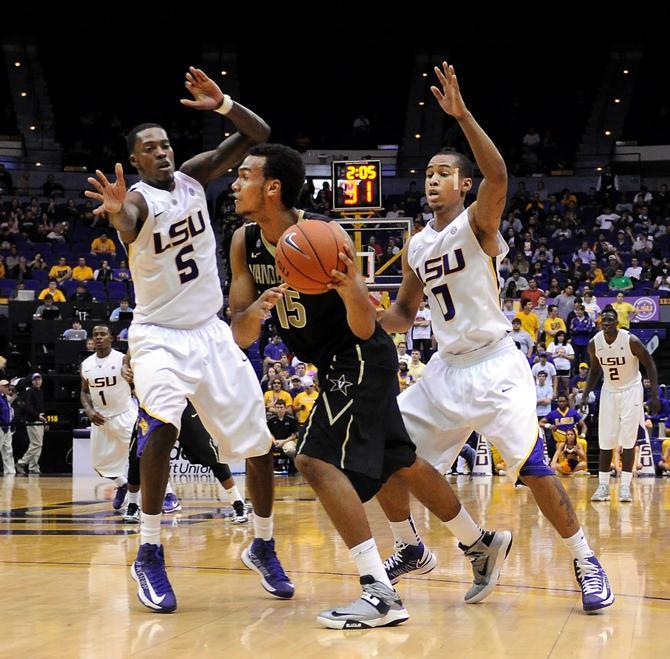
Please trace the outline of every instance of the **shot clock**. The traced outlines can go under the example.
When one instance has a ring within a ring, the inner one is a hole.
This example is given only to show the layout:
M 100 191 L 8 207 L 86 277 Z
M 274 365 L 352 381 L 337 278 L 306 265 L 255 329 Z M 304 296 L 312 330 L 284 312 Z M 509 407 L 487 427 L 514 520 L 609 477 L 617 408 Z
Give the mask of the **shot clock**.
M 332 187 L 334 196 L 333 205 L 333 210 L 338 212 L 347 211 L 356 211 L 377 210 L 382 208 L 381 201 L 381 160 L 364 160 L 362 161 L 333 161 L 332 166 Z

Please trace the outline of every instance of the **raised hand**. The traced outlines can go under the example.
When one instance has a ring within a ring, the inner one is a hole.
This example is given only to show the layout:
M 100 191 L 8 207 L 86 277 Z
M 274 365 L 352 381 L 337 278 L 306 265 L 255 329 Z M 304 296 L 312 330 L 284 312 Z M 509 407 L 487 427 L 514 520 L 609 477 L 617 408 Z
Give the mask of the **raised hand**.
M 460 93 L 458 82 L 453 66 L 444 61 L 442 65 L 442 71 L 437 65 L 434 69 L 443 90 L 441 90 L 436 86 L 431 86 L 431 90 L 440 105 L 445 112 L 458 120 L 466 116 L 468 112 Z
M 115 168 L 116 182 L 110 183 L 106 177 L 100 170 L 96 170 L 97 179 L 91 176 L 87 179 L 90 184 L 96 188 L 97 192 L 86 190 L 84 195 L 99 202 L 102 204 L 92 211 L 95 216 L 105 212 L 113 214 L 120 212 L 126 198 L 127 193 L 122 166 L 120 163 L 116 163 Z
M 186 74 L 186 78 L 185 87 L 193 96 L 195 100 L 187 99 L 180 99 L 180 102 L 185 106 L 201 110 L 214 110 L 221 106 L 224 99 L 224 95 L 218 85 L 205 74 L 202 70 L 191 66 Z

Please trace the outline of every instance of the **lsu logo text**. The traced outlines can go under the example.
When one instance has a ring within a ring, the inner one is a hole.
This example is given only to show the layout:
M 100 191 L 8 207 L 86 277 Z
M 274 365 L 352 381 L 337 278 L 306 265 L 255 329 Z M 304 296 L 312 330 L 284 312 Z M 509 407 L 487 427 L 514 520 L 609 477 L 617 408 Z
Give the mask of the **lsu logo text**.
M 440 256 L 428 259 L 423 263 L 423 274 L 418 266 L 416 272 L 419 279 L 425 284 L 442 277 L 462 270 L 466 267 L 462 250 L 460 248 Z
M 171 248 L 190 242 L 194 237 L 202 233 L 206 230 L 206 224 L 201 210 L 196 213 L 176 222 L 169 227 L 166 236 L 164 232 L 154 232 L 153 236 L 155 252 L 156 255 L 160 254 Z

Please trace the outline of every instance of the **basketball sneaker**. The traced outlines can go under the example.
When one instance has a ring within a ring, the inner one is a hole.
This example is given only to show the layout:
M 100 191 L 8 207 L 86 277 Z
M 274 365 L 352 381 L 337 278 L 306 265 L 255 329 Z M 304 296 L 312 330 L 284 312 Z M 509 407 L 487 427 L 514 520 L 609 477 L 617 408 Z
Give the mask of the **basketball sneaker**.
M 608 485 L 601 483 L 596 490 L 592 496 L 591 501 L 601 502 L 604 501 L 610 501 L 610 490 Z
M 166 493 L 164 501 L 162 511 L 164 514 L 168 514 L 176 512 L 182 510 L 182 507 L 178 498 L 175 493 Z
M 633 500 L 631 489 L 630 485 L 621 483 L 618 490 L 618 498 L 620 502 L 632 502 Z
M 146 543 L 140 545 L 137 556 L 131 568 L 131 576 L 138 584 L 138 598 L 142 604 L 156 612 L 165 613 L 173 612 L 177 607 L 176 598 L 168 579 L 165 567 L 163 546 Z
M 403 575 L 413 572 L 418 575 L 428 573 L 436 567 L 437 563 L 437 559 L 433 553 L 421 543 L 417 545 L 409 545 L 400 541 L 396 540 L 395 545 L 395 551 L 389 558 L 384 561 L 384 567 L 391 584 L 395 585 Z
M 486 598 L 496 586 L 502 565 L 512 547 L 513 537 L 511 531 L 485 531 L 476 543 L 469 547 L 459 543 L 459 547 L 471 562 L 473 574 L 473 584 L 464 597 L 465 603 L 477 603 Z
M 574 565 L 575 575 L 582 591 L 582 602 L 584 611 L 589 612 L 593 612 L 610 606 L 614 601 L 614 596 L 611 590 L 607 576 L 596 557 L 592 556 L 582 560 L 574 559 Z
M 112 504 L 113 510 L 119 510 L 123 506 L 127 493 L 128 489 L 127 484 L 117 488 Z
M 134 503 L 129 503 L 124 514 L 123 519 L 123 523 L 133 523 L 140 524 L 140 509 L 138 505 Z
M 233 502 L 232 506 L 233 506 L 234 513 L 231 522 L 234 524 L 243 524 L 247 522 L 248 518 L 244 502 L 240 500 Z
M 396 591 L 384 584 L 375 580 L 371 575 L 359 577 L 363 592 L 359 599 L 346 606 L 336 609 L 323 611 L 316 617 L 319 623 L 331 629 L 363 629 L 386 626 L 395 626 L 409 619 L 409 615 Z
M 275 543 L 274 539 L 266 541 L 256 537 L 251 545 L 243 551 L 241 559 L 245 566 L 260 575 L 262 585 L 265 590 L 279 598 L 288 599 L 294 596 L 294 586 L 284 571 L 275 552 Z

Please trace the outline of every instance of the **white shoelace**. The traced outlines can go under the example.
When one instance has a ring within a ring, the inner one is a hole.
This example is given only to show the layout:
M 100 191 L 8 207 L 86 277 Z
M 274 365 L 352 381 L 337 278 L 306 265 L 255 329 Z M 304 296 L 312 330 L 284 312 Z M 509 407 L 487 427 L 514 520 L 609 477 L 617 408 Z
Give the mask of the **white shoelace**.
M 603 585 L 598 567 L 589 562 L 578 562 L 577 567 L 579 573 L 579 577 L 583 582 L 583 590 L 586 595 L 601 593 Z

